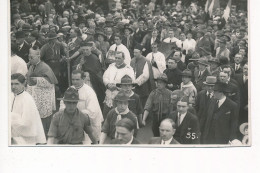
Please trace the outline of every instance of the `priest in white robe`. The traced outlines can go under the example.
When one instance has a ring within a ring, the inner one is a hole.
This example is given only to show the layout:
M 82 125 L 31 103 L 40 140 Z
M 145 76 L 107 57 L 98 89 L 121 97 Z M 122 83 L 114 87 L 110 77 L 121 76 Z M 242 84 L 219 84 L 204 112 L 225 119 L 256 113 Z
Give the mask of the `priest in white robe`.
M 31 145 L 42 144 L 46 143 L 46 140 L 44 132 L 39 113 L 36 106 L 35 102 L 31 95 L 25 91 L 24 92 L 25 86 L 25 78 L 21 73 L 16 73 L 11 76 L 11 85 L 12 93 L 10 94 L 11 110 L 11 115 L 10 119 L 11 123 L 11 145 Z

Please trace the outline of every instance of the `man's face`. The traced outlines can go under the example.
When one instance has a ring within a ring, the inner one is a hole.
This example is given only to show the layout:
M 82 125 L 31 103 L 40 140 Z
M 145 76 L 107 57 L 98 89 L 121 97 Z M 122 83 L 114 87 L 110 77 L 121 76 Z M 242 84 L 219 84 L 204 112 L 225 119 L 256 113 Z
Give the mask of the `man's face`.
M 70 32 L 70 38 L 74 38 L 77 37 L 77 32 L 76 34 L 75 30 L 71 29 Z
M 167 121 L 163 121 L 160 125 L 159 129 L 160 133 L 160 138 L 161 136 L 162 140 L 166 141 L 172 138 L 176 130 L 174 129 L 173 128 L 171 123 Z
M 181 60 L 180 52 L 175 52 L 174 55 L 174 59 L 178 60 L 177 61 Z
M 80 29 L 83 29 L 85 27 L 85 23 L 80 23 L 79 26 Z
M 116 45 L 120 45 L 121 43 L 121 39 L 119 37 L 115 37 L 114 40 Z
M 158 80 L 157 83 L 157 88 L 160 89 L 164 89 L 166 87 L 166 83 L 160 80 Z
M 125 91 L 126 93 L 130 93 L 131 92 L 133 87 L 132 86 L 131 84 L 123 84 L 125 85 L 121 85 L 121 89 Z
M 84 81 L 82 78 L 80 73 L 76 73 L 78 74 L 72 74 L 72 85 L 73 85 L 77 88 L 83 85 Z
M 69 112 L 67 113 L 71 114 L 75 112 L 77 108 L 77 103 L 79 102 L 70 102 L 64 101 L 66 112 Z
M 245 64 L 243 67 L 243 74 L 247 76 L 248 76 L 248 64 Z
M 242 62 L 243 58 L 243 56 L 241 55 L 236 55 L 234 59 L 234 60 L 236 64 L 240 64 Z
M 191 81 L 191 78 L 186 76 L 184 76 L 182 77 L 182 81 L 185 85 L 186 84 Z
M 143 29 L 144 25 L 143 22 L 139 22 L 138 26 L 139 24 L 139 29 Z
M 133 135 L 133 131 L 129 131 L 127 128 L 119 126 L 116 126 L 116 139 L 117 139 L 119 140 L 121 144 L 127 144 L 132 139 Z
M 228 81 L 228 74 L 223 72 L 220 72 L 219 77 L 220 82 L 225 83 L 229 82 Z
M 124 57 L 123 59 L 122 53 L 117 53 L 115 56 L 115 61 L 116 65 L 121 65 L 124 61 Z
M 186 38 L 185 34 L 183 32 L 180 36 L 180 40 L 184 41 Z
M 106 33 L 107 31 L 107 35 L 112 35 L 113 33 L 112 28 L 107 28 Z
M 86 47 L 82 47 L 81 50 L 84 56 L 89 56 L 91 53 L 91 47 L 87 46 Z
M 16 41 L 17 45 L 20 45 L 24 42 L 25 38 L 16 38 Z
M 222 95 L 222 93 L 218 91 L 214 91 L 214 98 L 218 100 L 220 100 Z
M 152 45 L 152 49 L 153 53 L 156 53 L 158 50 L 158 46 L 156 45 Z
M 158 33 L 157 30 L 155 30 L 152 32 L 152 36 L 153 38 L 157 37 Z
M 181 114 L 183 114 L 187 112 L 188 108 L 188 103 L 186 102 L 178 101 L 177 104 L 177 111 Z
M 175 60 L 169 59 L 168 62 L 168 68 L 171 69 L 176 69 L 177 67 L 177 62 L 176 64 Z
M 206 66 L 202 64 L 198 64 L 199 68 L 200 71 L 204 71 L 206 68 Z
M 130 35 L 130 31 L 127 29 L 125 29 L 124 32 L 125 35 L 128 36 Z
M 141 51 L 137 49 L 134 49 L 134 57 L 135 57 L 139 58 L 141 54 Z
M 38 54 L 35 53 L 30 50 L 28 58 L 30 63 L 30 64 L 35 65 L 40 61 L 40 53 Z
M 14 94 L 18 94 L 19 93 L 23 90 L 24 90 L 24 84 L 20 83 L 16 78 L 15 80 L 11 80 L 11 89 Z
M 206 85 L 205 88 L 209 93 L 212 93 L 214 90 L 214 85 Z
M 187 36 L 188 39 L 191 39 L 192 38 L 192 34 L 190 33 L 188 33 Z
M 128 107 L 128 101 L 117 101 L 116 105 L 117 107 L 118 112 L 120 113 L 125 111 Z
M 228 74 L 228 77 L 232 76 L 231 75 L 231 68 L 225 68 L 224 67 L 223 72 Z
M 245 49 L 239 49 L 239 53 L 243 55 L 244 57 L 246 53 Z
M 168 34 L 170 38 L 174 37 L 174 32 L 170 30 L 168 33 Z

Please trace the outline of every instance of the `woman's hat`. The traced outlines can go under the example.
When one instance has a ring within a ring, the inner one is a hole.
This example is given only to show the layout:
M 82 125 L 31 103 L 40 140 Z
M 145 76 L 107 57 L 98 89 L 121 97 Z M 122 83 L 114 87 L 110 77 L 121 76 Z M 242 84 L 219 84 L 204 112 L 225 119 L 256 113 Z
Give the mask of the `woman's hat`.
M 70 87 L 65 91 L 64 96 L 63 98 L 57 98 L 58 100 L 62 100 L 68 102 L 75 102 L 82 101 L 84 100 L 80 100 L 79 97 L 78 91 L 73 87 Z
M 129 30 L 131 34 L 132 32 L 133 34 L 133 30 L 129 25 L 125 25 L 123 29 L 124 32 L 127 28 Z
M 168 78 L 166 74 L 164 73 L 163 73 L 156 79 L 154 79 L 158 81 L 159 80 L 164 81 L 162 82 L 168 83 Z
M 121 90 L 120 90 L 113 100 L 116 101 L 127 101 L 132 100 L 132 98 L 131 100 L 129 96 L 125 91 Z
M 185 69 L 181 74 L 181 76 L 192 77 L 192 74 L 191 70 L 187 69 Z
M 214 76 L 207 76 L 206 79 L 207 80 L 202 83 L 206 85 L 212 85 L 210 86 L 215 85 L 216 81 L 217 83 L 217 78 Z
M 121 83 L 117 83 L 116 85 L 117 87 L 121 87 L 121 85 L 128 85 L 137 86 L 137 85 L 135 82 L 134 84 L 132 78 L 128 75 L 126 75 L 121 78 Z

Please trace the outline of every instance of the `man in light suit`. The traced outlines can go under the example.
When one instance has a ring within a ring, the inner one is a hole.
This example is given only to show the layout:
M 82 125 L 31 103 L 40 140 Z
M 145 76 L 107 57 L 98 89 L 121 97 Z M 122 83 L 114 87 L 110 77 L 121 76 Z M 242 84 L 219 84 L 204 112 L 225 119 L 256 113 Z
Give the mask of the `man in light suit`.
M 208 114 L 202 138 L 202 143 L 207 144 L 227 144 L 235 139 L 236 139 L 237 135 L 238 125 L 238 105 L 225 95 L 229 92 L 229 88 L 226 83 L 221 83 L 219 82 L 215 84 L 214 91 L 214 97 L 216 100 L 215 102 L 211 102 L 207 114 Z
M 160 137 L 154 137 L 150 140 L 149 144 L 159 144 L 164 145 L 175 144 L 179 144 L 179 142 L 174 139 L 173 136 L 176 130 L 176 125 L 174 121 L 172 119 L 166 118 L 161 123 L 159 128 L 160 132 Z

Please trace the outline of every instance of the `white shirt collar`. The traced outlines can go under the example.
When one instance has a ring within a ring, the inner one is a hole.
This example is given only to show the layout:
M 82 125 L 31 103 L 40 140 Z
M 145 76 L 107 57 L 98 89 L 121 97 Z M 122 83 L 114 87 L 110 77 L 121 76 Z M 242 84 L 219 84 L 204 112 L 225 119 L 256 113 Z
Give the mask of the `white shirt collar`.
M 133 135 L 131 139 L 128 143 L 125 144 L 127 145 L 131 145 L 131 144 L 133 140 Z
M 32 47 L 35 45 L 36 41 L 35 39 L 35 41 L 31 43 Z
M 218 107 L 219 107 L 225 102 L 226 98 L 226 96 L 223 97 L 223 98 L 219 100 Z
M 206 95 L 208 96 L 210 94 L 210 98 L 214 95 L 214 91 L 211 93 L 209 93 L 207 90 Z
M 187 113 L 187 112 L 183 114 L 178 113 L 178 119 L 179 117 L 180 116 L 181 116 L 180 119 L 180 124 L 181 124 Z
M 170 139 L 166 141 L 162 140 L 161 141 L 161 145 L 169 145 L 171 142 L 173 138 L 172 136 Z

